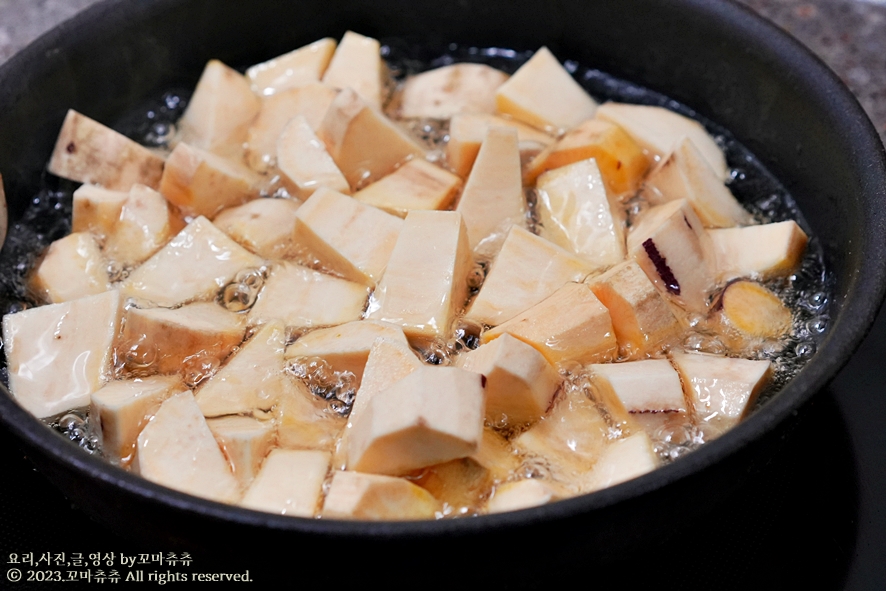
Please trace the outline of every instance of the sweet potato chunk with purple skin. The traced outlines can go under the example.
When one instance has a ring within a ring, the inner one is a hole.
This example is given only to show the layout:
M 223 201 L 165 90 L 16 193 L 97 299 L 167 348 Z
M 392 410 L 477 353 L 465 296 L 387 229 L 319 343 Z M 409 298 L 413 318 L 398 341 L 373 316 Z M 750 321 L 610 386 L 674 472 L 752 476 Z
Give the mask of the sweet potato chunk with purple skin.
M 349 468 L 363 472 L 394 475 L 459 458 L 470 456 L 478 450 L 483 432 L 483 413 L 485 398 L 482 376 L 458 368 L 448 367 L 422 366 L 388 388 L 374 395 L 363 412 L 354 420 L 349 439 Z
M 691 312 L 706 313 L 709 307 L 709 295 L 715 285 L 713 247 L 709 237 L 688 201 L 680 200 L 650 208 L 632 229 L 627 242 L 630 254 L 661 293 Z
M 560 377 L 555 368 L 535 348 L 505 333 L 491 342 L 459 356 L 456 361 L 458 367 L 481 374 L 486 377 L 487 402 L 486 407 L 486 417 L 492 424 L 513 426 L 536 421 L 546 412 L 559 386 Z
M 581 362 L 602 362 L 612 360 L 617 355 L 617 343 L 608 310 L 602 305 L 587 285 L 578 283 L 567 283 L 548 298 L 483 334 L 480 342 L 487 343 L 504 334 L 509 334 L 535 347 L 552 364 L 573 360 Z
M 546 172 L 584 160 L 594 158 L 609 189 L 614 195 L 621 195 L 635 190 L 649 167 L 649 162 L 638 145 L 617 125 L 598 119 L 589 119 L 569 131 L 555 143 L 550 145 L 532 160 L 524 175 L 524 183 L 534 184 L 538 176 Z
M 146 148 L 121 134 L 73 110 L 69 110 L 65 119 L 48 166 L 49 172 L 63 178 L 83 183 L 97 184 L 109 190 L 128 191 L 135 184 L 143 184 L 155 189 L 159 187 L 161 177 L 164 167 L 164 160 Z
M 683 391 L 678 373 L 666 359 L 646 359 L 632 362 L 590 365 L 594 375 L 594 383 L 597 388 L 618 399 L 628 412 L 685 412 L 687 407 L 684 398 Z
M 336 471 L 334 475 L 322 509 L 322 517 L 335 519 L 388 520 L 432 519 L 439 509 L 439 503 L 429 492 L 403 478 L 347 471 Z
M 609 310 L 621 354 L 633 358 L 639 358 L 655 351 L 678 333 L 680 325 L 667 302 L 635 261 L 629 260 L 614 267 L 602 275 L 591 278 L 587 282 L 594 293 Z

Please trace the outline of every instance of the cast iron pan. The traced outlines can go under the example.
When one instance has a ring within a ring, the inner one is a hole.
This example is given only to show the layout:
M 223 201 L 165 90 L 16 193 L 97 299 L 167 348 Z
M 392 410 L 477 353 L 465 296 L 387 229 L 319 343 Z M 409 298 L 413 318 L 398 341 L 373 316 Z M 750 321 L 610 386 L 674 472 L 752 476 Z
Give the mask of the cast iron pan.
M 540 586 L 605 567 L 643 540 L 644 547 L 680 547 L 673 534 L 688 520 L 702 523 L 741 481 L 762 469 L 795 423 L 796 411 L 837 373 L 860 342 L 872 322 L 884 292 L 886 157 L 877 135 L 852 95 L 828 69 L 791 38 L 737 4 L 707 0 L 597 0 L 593 1 L 463 0 L 457 3 L 405 0 L 381 3 L 341 0 L 310 2 L 187 0 L 108 0 L 47 34 L 0 69 L 0 163 L 13 219 L 35 192 L 66 109 L 73 108 L 100 121 L 114 121 L 134 104 L 171 87 L 192 87 L 209 57 L 237 66 L 259 62 L 324 36 L 340 37 L 347 29 L 380 38 L 400 37 L 442 47 L 446 42 L 530 50 L 546 45 L 562 59 L 570 59 L 663 92 L 726 128 L 761 159 L 795 197 L 836 278 L 829 331 L 811 362 L 783 391 L 736 429 L 678 462 L 636 480 L 594 494 L 520 512 L 469 519 L 406 523 L 369 523 L 298 519 L 246 511 L 173 492 L 111 467 L 75 448 L 20 409 L 7 395 L 0 395 L 0 422 L 17 437 L 31 459 L 72 501 L 121 535 L 229 560 L 292 573 L 291 582 L 327 577 L 337 585 L 377 576 L 429 586 L 464 583 L 464 565 L 479 564 L 493 586 Z

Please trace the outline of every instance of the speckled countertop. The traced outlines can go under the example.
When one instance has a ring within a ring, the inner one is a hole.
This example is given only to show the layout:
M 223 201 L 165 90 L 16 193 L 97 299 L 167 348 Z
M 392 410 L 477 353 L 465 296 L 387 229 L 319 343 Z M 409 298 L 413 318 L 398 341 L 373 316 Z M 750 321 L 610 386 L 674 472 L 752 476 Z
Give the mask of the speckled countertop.
M 830 66 L 854 92 L 874 123 L 882 139 L 886 140 L 886 0 L 739 0 L 785 29 L 810 48 Z M 99 0 L 0 0 L 0 64 L 32 40 L 61 21 L 70 17 Z
M 98 0 L 0 0 L 0 63 L 4 62 L 19 50 L 43 33 L 47 31 L 60 22 L 69 18 L 89 6 L 95 4 Z
M 852 90 L 873 121 L 882 139 L 886 140 L 886 0 L 742 0 L 742 3 L 754 9 L 786 30 L 810 48 L 829 65 Z

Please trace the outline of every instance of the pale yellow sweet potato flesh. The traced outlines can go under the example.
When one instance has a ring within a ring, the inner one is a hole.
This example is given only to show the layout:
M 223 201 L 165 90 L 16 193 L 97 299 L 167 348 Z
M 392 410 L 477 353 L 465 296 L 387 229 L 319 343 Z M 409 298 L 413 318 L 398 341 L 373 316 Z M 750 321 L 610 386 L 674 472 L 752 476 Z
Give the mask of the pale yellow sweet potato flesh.
M 4 341 L 15 399 L 45 419 L 89 404 L 113 462 L 178 490 L 262 511 L 327 519 L 430 519 L 529 508 L 640 477 L 690 438 L 714 438 L 750 412 L 772 371 L 767 362 L 737 358 L 782 343 L 794 320 L 767 280 L 792 273 L 799 265 L 807 238 L 794 221 L 757 226 L 724 184 L 725 159 L 700 124 L 657 108 L 596 104 L 545 47 L 512 76 L 477 64 L 457 64 L 411 79 L 384 112 L 386 68 L 376 40 L 348 32 L 339 47 L 329 38 L 252 67 L 245 76 L 212 61 L 182 123 L 181 141 L 165 163 L 106 128 L 74 113 L 61 134 L 51 171 L 89 182 L 74 194 L 74 233 L 49 252 L 31 284 L 56 304 L 4 317 Z M 407 130 L 438 128 L 442 136 L 418 139 Z M 725 350 L 727 355 L 696 354 L 695 350 Z

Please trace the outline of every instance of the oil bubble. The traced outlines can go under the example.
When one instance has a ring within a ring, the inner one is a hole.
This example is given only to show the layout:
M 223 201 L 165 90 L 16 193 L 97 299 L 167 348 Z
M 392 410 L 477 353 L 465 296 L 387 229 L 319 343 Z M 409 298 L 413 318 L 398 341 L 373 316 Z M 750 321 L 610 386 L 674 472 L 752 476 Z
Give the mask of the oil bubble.
M 159 355 L 156 344 L 149 342 L 147 335 L 142 335 L 136 339 L 123 344 L 121 348 L 122 352 L 122 370 L 135 377 L 143 376 L 149 374 Z
M 796 357 L 801 358 L 808 358 L 812 356 L 815 352 L 816 348 L 814 343 L 810 341 L 800 341 L 796 346 L 794 350 Z
M 242 312 L 248 310 L 253 306 L 264 283 L 266 271 L 262 268 L 252 268 L 242 270 L 237 274 L 232 282 L 226 285 L 222 293 L 222 305 L 227 309 L 233 312 Z
M 810 334 L 819 335 L 824 333 L 827 328 L 828 323 L 826 318 L 819 317 L 818 318 L 814 318 L 807 322 L 806 326 Z
M 231 283 L 226 286 L 223 293 L 223 303 L 225 308 L 232 312 L 241 312 L 247 310 L 251 307 L 255 300 L 254 296 L 247 287 L 239 283 Z
M 71 413 L 67 413 L 60 418 L 58 422 L 58 427 L 63 431 L 69 432 L 82 426 L 86 422 L 83 418 L 76 414 Z
M 480 263 L 476 263 L 473 268 L 469 272 L 467 278 L 467 284 L 470 290 L 475 291 L 479 290 L 485 280 L 487 264 L 484 261 Z
M 329 408 L 334 412 L 341 415 L 346 416 L 349 414 L 350 408 L 347 404 L 337 399 L 334 399 L 329 402 Z
M 436 339 L 421 347 L 419 351 L 424 361 L 429 364 L 446 366 L 450 365 L 452 358 L 456 353 L 456 345 L 454 340 L 447 341 L 440 339 Z
M 51 427 L 73 443 L 83 449 L 88 453 L 93 454 L 98 452 L 100 442 L 97 436 L 91 433 L 89 420 L 85 409 L 76 409 L 63 414 L 56 420 L 49 423 Z
M 826 293 L 819 291 L 810 294 L 803 302 L 804 306 L 811 310 L 819 310 L 826 304 L 828 299 Z
M 220 360 L 216 357 L 205 352 L 202 352 L 186 358 L 183 363 L 181 372 L 184 383 L 190 387 L 194 388 L 207 379 L 209 379 L 218 369 L 220 365 Z
M 532 457 L 525 460 L 520 468 L 520 472 L 523 479 L 541 479 L 550 480 L 552 476 L 550 468 L 544 460 L 538 457 Z
M 356 396 L 356 389 L 357 379 L 354 373 L 350 371 L 337 371 L 324 359 L 317 357 L 297 357 L 287 362 L 287 371 L 306 385 L 313 395 L 328 401 L 328 407 L 331 411 L 346 417 L 349 414 Z

